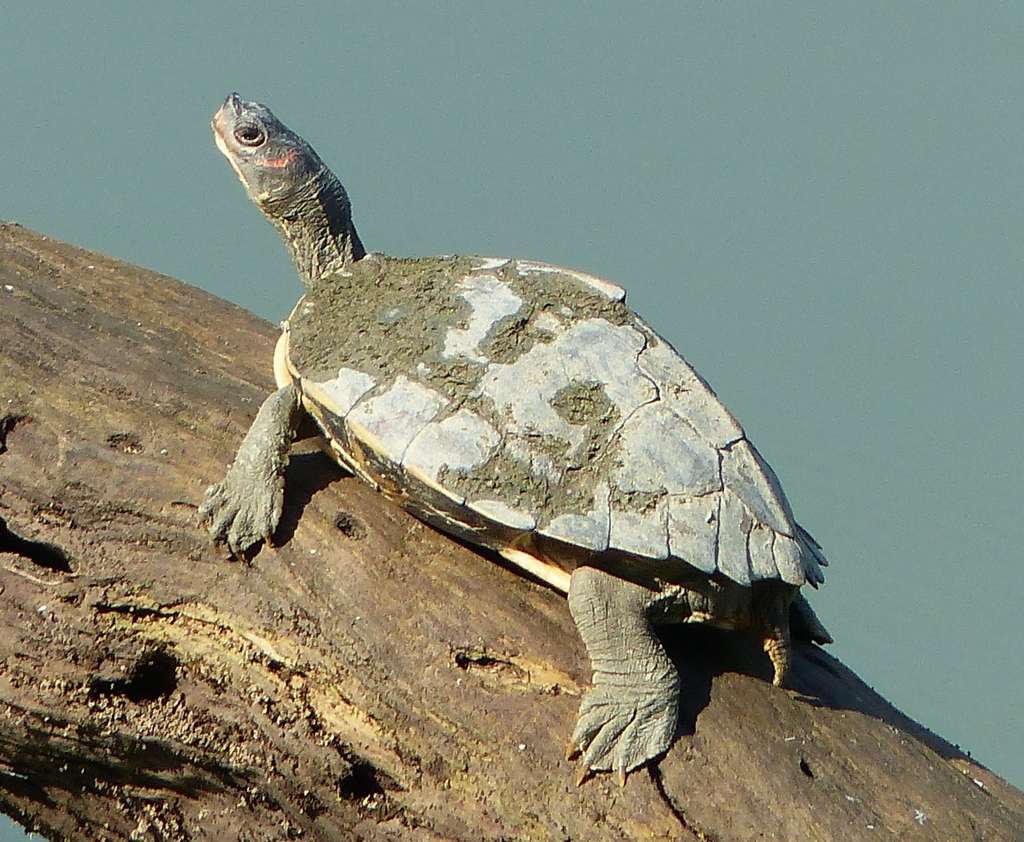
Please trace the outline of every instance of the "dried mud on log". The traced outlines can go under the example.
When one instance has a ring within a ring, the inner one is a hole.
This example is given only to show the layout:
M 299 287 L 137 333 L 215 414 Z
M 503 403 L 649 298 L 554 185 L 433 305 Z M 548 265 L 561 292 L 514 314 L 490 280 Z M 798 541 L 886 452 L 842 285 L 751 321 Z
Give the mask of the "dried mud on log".
M 810 646 L 798 650 L 793 691 L 768 685 L 768 663 L 742 637 L 705 629 L 669 629 L 664 638 L 682 671 L 687 690 L 681 735 L 663 763 L 632 775 L 624 789 L 603 775 L 578 788 L 563 752 L 590 671 L 563 598 L 419 524 L 314 452 L 296 454 L 289 471 L 285 518 L 276 543 L 244 562 L 228 560 L 195 525 L 203 489 L 221 476 L 271 383 L 275 327 L 225 302 L 166 277 L 5 224 L 0 228 L 0 809 L 54 840 L 477 840 L 1024 839 L 1024 795 L 894 709 L 829 654 Z

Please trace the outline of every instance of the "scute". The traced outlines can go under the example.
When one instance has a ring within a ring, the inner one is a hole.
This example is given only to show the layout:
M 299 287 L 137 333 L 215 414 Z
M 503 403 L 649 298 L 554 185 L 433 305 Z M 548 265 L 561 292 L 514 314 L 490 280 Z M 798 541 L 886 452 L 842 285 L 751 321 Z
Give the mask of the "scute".
M 610 534 L 609 543 L 611 548 L 644 557 L 655 559 L 667 559 L 669 554 L 668 522 L 669 498 L 663 495 L 653 502 L 647 501 L 637 508 L 613 505 L 610 510 Z
M 744 439 L 736 442 L 725 448 L 722 453 L 722 480 L 734 491 L 757 518 L 779 533 L 792 537 L 795 533 L 794 520 L 774 474 L 750 443 Z
M 780 577 L 785 582 L 797 585 L 801 584 L 809 578 L 816 583 L 821 580 L 805 576 L 803 556 L 799 543 L 792 538 L 776 533 L 772 549 L 773 558 Z
M 773 547 L 777 533 L 766 525 L 754 523 L 749 531 L 747 552 L 751 576 L 755 580 L 779 578 L 779 572 L 775 562 Z
M 718 570 L 718 546 L 720 494 L 713 494 L 694 498 L 678 495 L 671 496 L 669 504 L 669 545 L 671 554 L 684 560 L 704 573 L 711 574 Z
M 596 383 L 602 386 L 619 418 L 626 418 L 637 408 L 657 396 L 654 386 L 637 368 L 636 358 L 645 341 L 644 336 L 631 327 L 615 325 L 603 319 L 588 319 L 562 329 L 551 341 L 537 343 L 514 362 L 489 364 L 480 385 L 480 394 L 489 399 L 508 417 L 507 428 L 511 432 L 523 435 L 551 435 L 574 448 L 582 444 L 586 435 L 585 427 L 571 423 L 560 414 L 553 402 L 560 392 L 575 383 Z
M 712 391 L 674 349 L 624 306 L 619 287 L 572 271 L 534 262 L 480 258 L 435 258 L 395 261 L 396 278 L 391 281 L 391 259 L 374 254 L 368 270 L 378 281 L 359 289 L 381 300 L 361 302 L 355 311 L 373 315 L 377 348 L 360 335 L 360 324 L 324 325 L 322 313 L 343 313 L 340 303 L 322 300 L 297 306 L 289 322 L 291 368 L 344 461 L 404 505 L 442 527 L 503 551 L 534 534 L 595 553 L 610 550 L 664 564 L 684 564 L 707 575 L 720 574 L 742 585 L 773 579 L 796 585 L 820 581 L 821 550 L 797 526 L 774 474 Z
M 536 272 L 559 273 L 570 275 L 585 284 L 599 291 L 610 299 L 617 301 L 624 301 L 626 296 L 626 290 L 618 285 L 589 274 L 567 269 L 536 261 L 518 260 L 517 265 L 518 271 L 524 275 Z
M 610 540 L 610 489 L 606 483 L 599 483 L 593 488 L 592 507 L 582 514 L 573 513 L 557 515 L 543 528 L 539 530 L 541 535 L 596 552 L 602 552 L 608 549 Z
M 721 489 L 722 483 L 718 451 L 706 441 L 701 439 L 687 422 L 674 412 L 663 401 L 642 405 L 620 427 L 621 442 L 619 464 L 614 473 L 615 486 L 625 491 L 665 492 L 669 494 L 699 496 Z M 665 441 L 673 442 L 673 450 L 666 454 Z
M 359 400 L 371 390 L 376 384 L 374 378 L 367 374 L 353 369 L 340 368 L 336 378 L 321 382 L 309 381 L 309 387 L 319 389 L 318 399 L 335 414 L 341 416 L 347 415 Z
M 347 416 L 347 423 L 353 434 L 380 455 L 399 464 L 409 444 L 449 401 L 437 391 L 404 376 L 399 376 L 387 391 L 358 402 Z
M 513 293 L 510 287 L 492 274 L 476 272 L 461 279 L 456 285 L 460 295 L 469 305 L 472 311 L 465 327 L 449 328 L 442 353 L 444 357 L 465 357 L 475 362 L 487 362 L 479 347 L 495 324 L 501 320 L 518 312 L 523 304 L 522 299 Z
M 743 429 L 727 409 L 718 399 L 711 387 L 678 354 L 667 341 L 658 336 L 637 317 L 637 322 L 642 325 L 652 338 L 639 359 L 639 367 L 653 381 L 662 385 L 660 398 L 695 429 L 701 437 L 717 448 L 722 448 L 744 437 Z
M 469 506 L 472 510 L 497 523 L 515 530 L 530 531 L 536 527 L 536 520 L 532 515 L 501 500 L 487 499 L 469 501 Z
M 479 416 L 465 408 L 461 408 L 456 413 L 441 420 L 429 423 L 422 427 L 405 449 L 401 463 L 404 468 L 421 472 L 435 482 L 439 481 L 442 469 L 468 471 L 485 462 L 497 447 L 500 437 L 496 430 Z

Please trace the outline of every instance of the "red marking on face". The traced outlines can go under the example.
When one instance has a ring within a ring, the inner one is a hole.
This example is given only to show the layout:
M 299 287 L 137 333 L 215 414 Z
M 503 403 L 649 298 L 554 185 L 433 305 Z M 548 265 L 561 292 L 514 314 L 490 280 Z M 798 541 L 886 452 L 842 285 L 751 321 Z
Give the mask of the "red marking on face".
M 280 158 L 267 160 L 262 164 L 265 166 L 275 168 L 282 168 L 288 165 L 297 155 L 297 150 L 292 150 L 287 154 Z

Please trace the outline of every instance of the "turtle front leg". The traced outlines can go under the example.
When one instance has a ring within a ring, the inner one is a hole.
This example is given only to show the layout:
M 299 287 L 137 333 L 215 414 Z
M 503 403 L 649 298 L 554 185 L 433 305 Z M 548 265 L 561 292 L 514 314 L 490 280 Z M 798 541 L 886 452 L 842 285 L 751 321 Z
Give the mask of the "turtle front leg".
M 237 556 L 259 541 L 270 539 L 279 522 L 283 504 L 284 472 L 289 460 L 289 452 L 301 415 L 300 395 L 296 387 L 290 383 L 266 398 L 241 444 L 234 461 L 223 480 L 207 489 L 206 498 L 199 511 L 202 522 L 206 524 L 214 540 L 219 543 L 226 543 L 231 553 Z
M 579 567 L 572 573 L 568 597 L 570 610 L 591 658 L 594 686 L 585 694 L 567 755 L 570 759 L 580 754 L 579 784 L 593 771 L 616 771 L 622 784 L 630 771 L 666 752 L 673 742 L 678 721 L 680 682 L 678 674 L 654 632 L 647 614 L 664 598 L 655 592 L 591 567 Z

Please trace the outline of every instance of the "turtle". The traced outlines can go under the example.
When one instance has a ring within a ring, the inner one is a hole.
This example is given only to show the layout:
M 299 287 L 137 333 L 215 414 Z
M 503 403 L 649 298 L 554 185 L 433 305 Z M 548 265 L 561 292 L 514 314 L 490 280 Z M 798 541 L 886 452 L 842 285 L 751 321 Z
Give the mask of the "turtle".
M 589 274 L 532 260 L 456 255 L 402 259 L 366 251 L 353 224 L 350 200 L 341 183 L 306 141 L 283 125 L 266 106 L 229 95 L 212 120 L 215 139 L 254 203 L 282 235 L 306 290 L 283 325 L 273 360 L 278 389 L 263 402 L 224 479 L 207 490 L 199 515 L 214 538 L 237 556 L 272 538 L 280 516 L 289 450 L 300 425 L 311 416 L 336 462 L 419 519 L 456 539 L 493 552 L 563 593 L 591 661 L 593 683 L 584 695 L 566 759 L 578 758 L 579 783 L 598 771 L 626 774 L 661 757 L 675 740 L 682 679 L 653 629 L 659 623 L 698 623 L 743 630 L 764 645 L 778 686 L 786 680 L 793 636 L 824 644 L 832 639 L 800 591 L 805 583 L 817 588 L 827 562 L 819 544 L 797 524 L 779 480 L 712 389 L 670 345 L 626 305 L 623 287 Z

